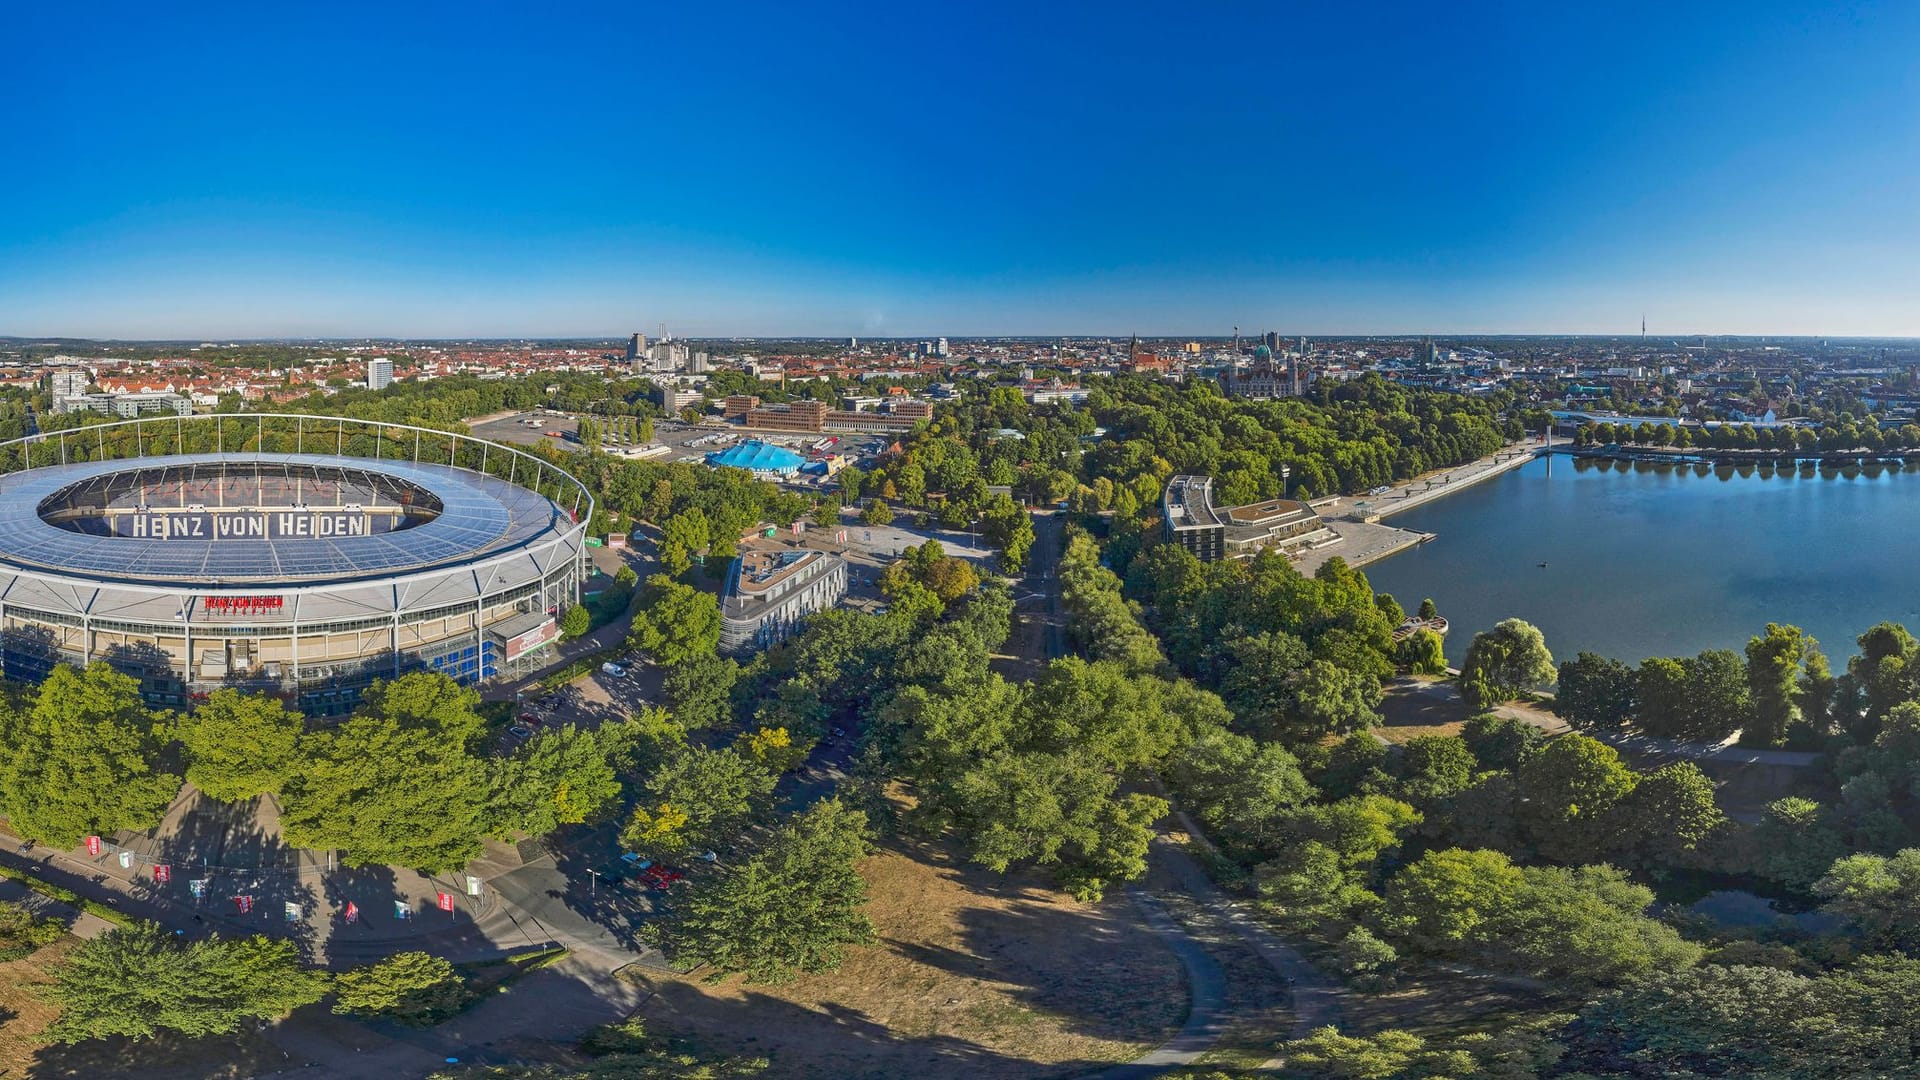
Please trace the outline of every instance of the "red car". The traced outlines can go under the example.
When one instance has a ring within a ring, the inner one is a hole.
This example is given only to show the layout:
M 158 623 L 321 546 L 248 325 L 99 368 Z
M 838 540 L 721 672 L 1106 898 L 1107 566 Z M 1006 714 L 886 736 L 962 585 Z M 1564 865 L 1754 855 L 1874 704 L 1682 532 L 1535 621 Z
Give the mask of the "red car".
M 683 871 L 659 865 L 651 865 L 641 869 L 638 876 L 649 888 L 666 889 L 685 878 Z

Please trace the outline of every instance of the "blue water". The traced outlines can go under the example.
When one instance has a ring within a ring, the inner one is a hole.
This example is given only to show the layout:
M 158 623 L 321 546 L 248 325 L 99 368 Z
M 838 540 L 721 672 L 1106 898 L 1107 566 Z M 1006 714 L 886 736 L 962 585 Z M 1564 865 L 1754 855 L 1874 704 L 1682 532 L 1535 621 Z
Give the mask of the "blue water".
M 1386 521 L 1396 526 L 1437 534 L 1437 540 L 1364 568 L 1376 591 L 1391 592 L 1409 612 L 1428 595 L 1452 624 L 1446 654 L 1457 664 L 1475 631 L 1517 615 L 1541 628 L 1557 660 L 1587 649 L 1634 663 L 1648 655 L 1684 655 L 1715 646 L 1738 650 L 1770 620 L 1795 624 L 1816 636 L 1838 670 L 1854 651 L 1857 634 L 1884 618 L 1920 630 L 1920 472 L 1870 468 L 1855 473 L 1743 470 L 1697 474 L 1694 469 L 1556 458 L 1550 472 L 1541 460 Z

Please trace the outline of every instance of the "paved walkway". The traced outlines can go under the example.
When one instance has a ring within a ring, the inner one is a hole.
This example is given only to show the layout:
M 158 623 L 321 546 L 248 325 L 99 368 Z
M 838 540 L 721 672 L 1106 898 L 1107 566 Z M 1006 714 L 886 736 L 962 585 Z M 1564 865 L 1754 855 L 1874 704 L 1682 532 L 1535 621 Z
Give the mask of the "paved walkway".
M 1530 440 L 1509 444 L 1493 454 L 1463 465 L 1432 471 L 1393 486 L 1381 495 L 1362 495 L 1343 497 L 1341 504 L 1347 513 L 1363 518 L 1383 517 L 1402 512 L 1521 466 L 1546 451 L 1544 445 Z
M 1135 888 L 1126 891 L 1147 925 L 1180 961 L 1185 972 L 1190 996 L 1189 1012 L 1181 1029 L 1173 1038 L 1140 1058 L 1091 1074 L 1089 1080 L 1140 1080 L 1193 1064 L 1218 1041 L 1225 1027 L 1226 978 L 1217 961 L 1165 912 L 1157 900 Z

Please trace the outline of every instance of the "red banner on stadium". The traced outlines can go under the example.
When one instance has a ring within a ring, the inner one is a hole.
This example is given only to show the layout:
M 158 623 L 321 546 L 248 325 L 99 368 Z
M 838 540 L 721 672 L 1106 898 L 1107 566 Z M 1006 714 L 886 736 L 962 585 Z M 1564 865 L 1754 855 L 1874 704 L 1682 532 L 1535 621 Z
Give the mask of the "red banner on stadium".
M 451 912 L 454 910 L 454 898 L 451 893 L 443 892 L 438 892 L 437 896 L 439 908 L 444 911 Z
M 90 856 L 100 856 L 102 849 L 102 841 L 100 837 L 96 835 L 86 837 L 86 848 Z
M 234 898 L 240 914 L 250 913 L 253 904 L 254 897 L 242 895 Z
M 171 869 L 169 865 L 163 864 L 155 864 L 152 869 L 153 877 L 156 883 L 163 884 L 169 883 L 171 878 Z
M 349 901 L 344 910 L 344 918 L 347 923 L 352 924 L 357 923 L 359 918 L 359 910 L 357 906 L 354 902 Z

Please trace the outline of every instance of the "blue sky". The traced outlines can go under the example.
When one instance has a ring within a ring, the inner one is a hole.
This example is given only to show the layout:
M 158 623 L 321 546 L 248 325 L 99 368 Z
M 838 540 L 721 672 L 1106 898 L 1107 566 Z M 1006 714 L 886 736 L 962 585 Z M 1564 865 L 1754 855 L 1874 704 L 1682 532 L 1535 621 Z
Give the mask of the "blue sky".
M 1214 333 L 1587 332 L 1698 332 L 1920 335 L 1920 4 L 1803 4 L 1029 3 L 887 5 L 717 4 L 205 5 L 188 17 L 151 5 L 25 5 L 10 12 L 0 111 L 0 334 L 147 337 L 609 335 L 666 324 L 680 334 Z

